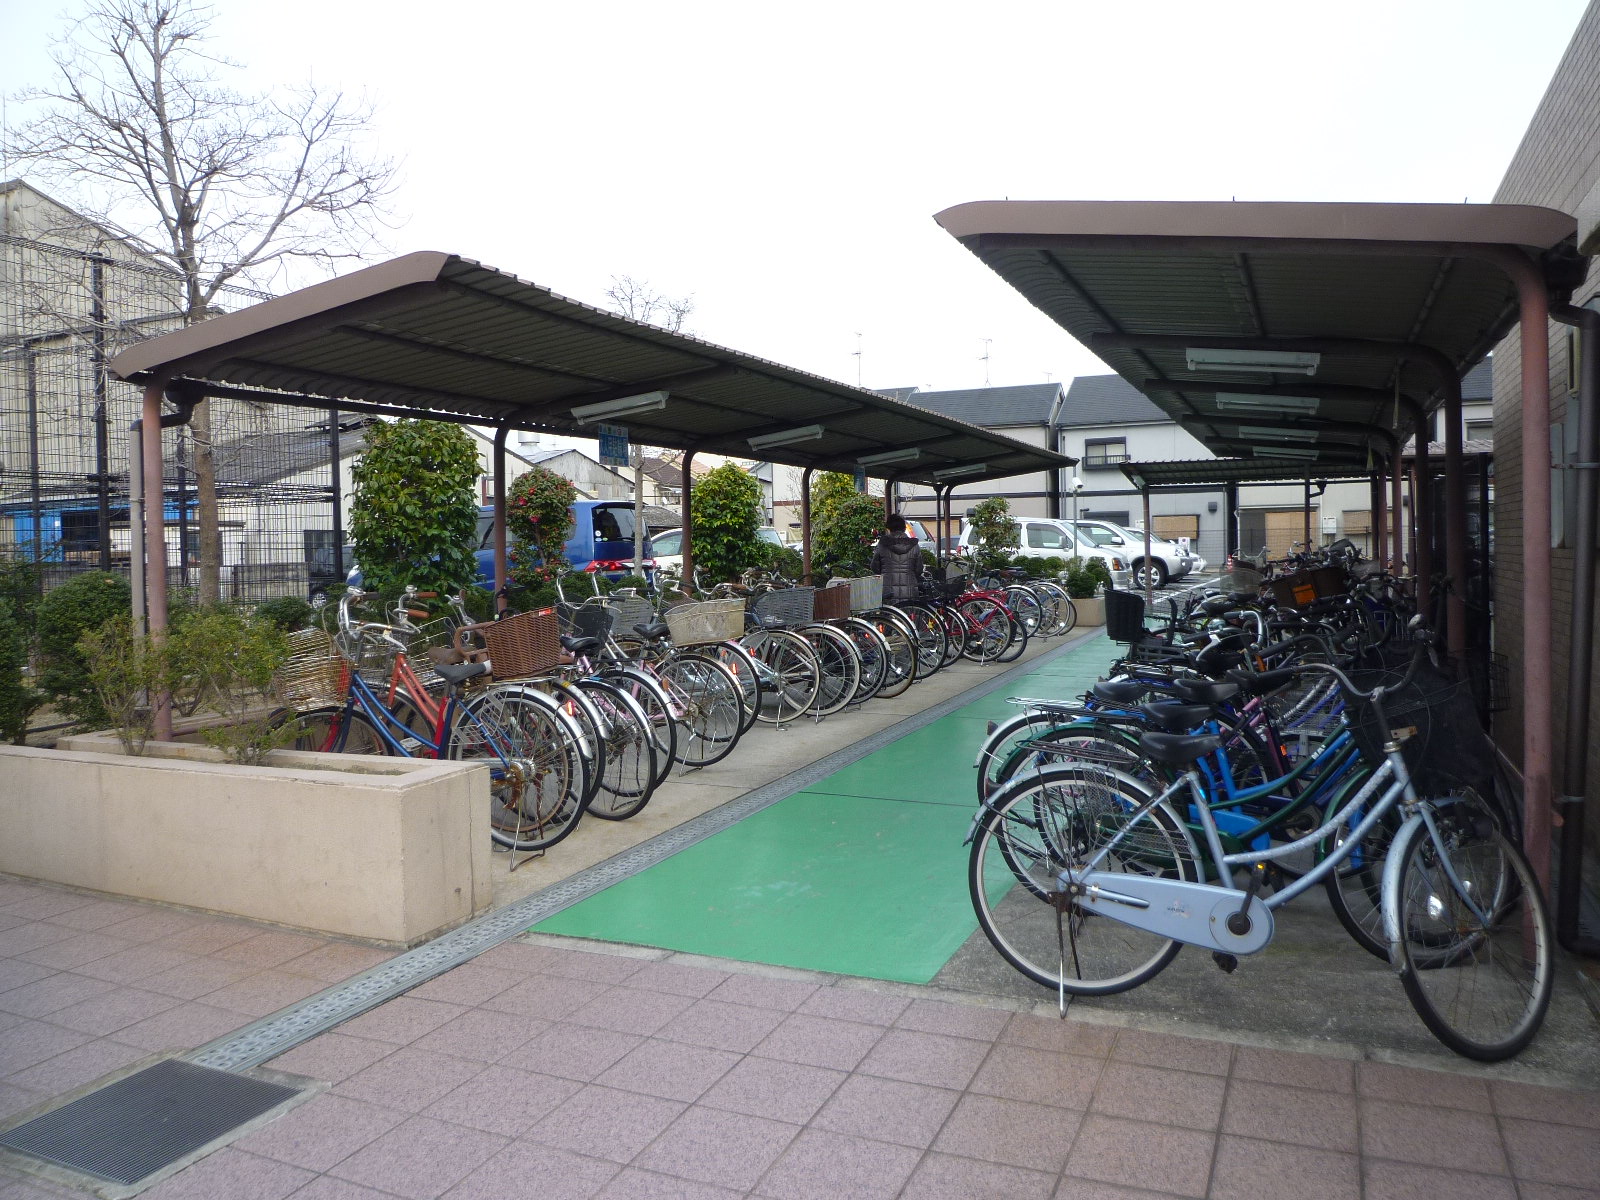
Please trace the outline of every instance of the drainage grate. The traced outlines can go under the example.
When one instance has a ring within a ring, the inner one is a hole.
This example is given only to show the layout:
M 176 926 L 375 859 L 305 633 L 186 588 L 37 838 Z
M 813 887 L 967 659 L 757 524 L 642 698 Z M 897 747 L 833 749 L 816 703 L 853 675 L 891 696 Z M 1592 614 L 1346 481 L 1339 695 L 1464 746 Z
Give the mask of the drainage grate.
M 118 1184 L 132 1185 L 187 1156 L 225 1134 L 299 1094 L 297 1089 L 175 1060 L 165 1060 L 0 1134 L 0 1147 Z

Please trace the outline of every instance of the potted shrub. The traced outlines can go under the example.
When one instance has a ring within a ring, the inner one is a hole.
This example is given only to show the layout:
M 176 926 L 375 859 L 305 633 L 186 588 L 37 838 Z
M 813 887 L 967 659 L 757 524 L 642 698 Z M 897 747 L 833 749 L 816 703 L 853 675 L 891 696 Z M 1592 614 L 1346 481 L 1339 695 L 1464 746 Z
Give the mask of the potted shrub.
M 1074 557 L 1068 561 L 1061 578 L 1076 611 L 1078 626 L 1100 626 L 1105 624 L 1104 602 L 1100 594 L 1102 587 L 1109 587 L 1111 582 L 1108 570 L 1102 560 Z

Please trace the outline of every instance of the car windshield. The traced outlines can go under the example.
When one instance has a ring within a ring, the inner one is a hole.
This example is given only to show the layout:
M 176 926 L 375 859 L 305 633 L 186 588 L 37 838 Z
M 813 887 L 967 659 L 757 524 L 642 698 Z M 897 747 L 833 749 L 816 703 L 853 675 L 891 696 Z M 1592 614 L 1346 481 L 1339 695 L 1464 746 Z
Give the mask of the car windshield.
M 682 534 L 681 530 L 672 530 L 652 535 L 652 544 L 657 555 L 675 555 L 681 553 L 681 544 Z

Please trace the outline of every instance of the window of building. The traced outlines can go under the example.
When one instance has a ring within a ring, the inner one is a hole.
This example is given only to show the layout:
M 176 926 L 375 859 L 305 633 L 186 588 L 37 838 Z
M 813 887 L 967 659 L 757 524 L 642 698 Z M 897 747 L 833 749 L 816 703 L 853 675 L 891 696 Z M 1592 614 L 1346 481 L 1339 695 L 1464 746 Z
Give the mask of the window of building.
M 1198 540 L 1199 536 L 1200 519 L 1198 514 L 1169 514 L 1152 516 L 1152 533 L 1169 541 L 1175 541 L 1181 538 L 1189 538 L 1192 542 Z
M 1370 510 L 1343 510 L 1341 522 L 1343 533 L 1347 535 L 1371 533 L 1372 527 L 1372 515 Z
M 1130 523 L 1130 512 L 1126 510 L 1093 510 L 1085 509 L 1081 514 L 1081 519 L 1093 519 L 1124 527 L 1128 527 Z
M 1086 439 L 1082 467 L 1087 468 L 1100 468 L 1118 465 L 1129 461 L 1126 438 L 1119 438 Z
M 1470 440 L 1492 440 L 1494 435 L 1494 422 L 1491 420 L 1469 421 L 1465 423 L 1465 439 Z

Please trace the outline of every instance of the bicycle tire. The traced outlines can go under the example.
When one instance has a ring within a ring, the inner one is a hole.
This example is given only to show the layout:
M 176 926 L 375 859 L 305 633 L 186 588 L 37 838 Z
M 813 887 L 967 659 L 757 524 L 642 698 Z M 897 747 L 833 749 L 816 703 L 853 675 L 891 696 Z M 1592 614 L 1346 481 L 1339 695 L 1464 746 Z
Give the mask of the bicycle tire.
M 573 681 L 573 685 L 589 697 L 603 720 L 603 766 L 596 790 L 586 811 L 599 819 L 618 821 L 636 816 L 648 803 L 655 789 L 657 776 L 656 747 L 648 716 L 640 704 L 620 688 L 597 678 L 585 677 Z
M 1006 664 L 1017 660 L 1026 650 L 1031 636 L 1024 622 L 1013 617 L 1012 632 L 1006 646 L 993 660 L 996 664 Z
M 656 745 L 657 773 L 654 783 L 658 787 L 668 776 L 676 760 L 678 732 L 668 699 L 657 680 L 646 671 L 636 667 L 609 666 L 602 669 L 600 675 L 602 679 L 620 688 L 642 708 L 650 722 L 652 735 Z
M 815 623 L 803 626 L 797 631 L 811 646 L 819 665 L 819 686 L 809 711 L 814 717 L 821 718 L 837 713 L 851 703 L 860 681 L 861 664 L 853 642 L 840 631 L 825 624 Z
M 1027 584 L 1014 583 L 1006 585 L 1003 590 L 1007 598 L 1006 605 L 1016 622 L 1024 629 L 1028 637 L 1038 636 L 1039 630 L 1044 627 L 1044 609 L 1038 597 Z
M 741 733 L 748 733 L 758 720 L 762 698 L 762 685 L 759 668 L 747 650 L 736 641 L 724 641 L 701 648 L 710 653 L 732 671 L 740 685 L 745 710 Z
M 1004 607 L 995 601 L 980 597 L 973 597 L 961 602 L 958 607 L 965 635 L 962 656 L 982 664 L 994 662 L 1011 644 L 1015 626 Z
M 895 610 L 904 615 L 914 632 L 918 651 L 918 677 L 922 678 L 930 676 L 943 668 L 948 640 L 942 621 L 935 612 L 921 604 L 894 605 Z
M 391 752 L 387 743 L 370 717 L 352 708 L 332 706 L 293 713 L 285 712 L 284 719 L 296 722 L 297 733 L 289 748 L 317 752 L 386 755 Z
M 820 668 L 808 642 L 787 630 L 775 629 L 754 632 L 746 635 L 741 644 L 764 669 L 760 721 L 777 726 L 782 726 L 798 718 L 808 709 L 820 684 Z
M 999 792 L 983 807 L 969 857 L 969 894 L 984 936 L 1013 968 L 1042 986 L 1076 995 L 1109 995 L 1141 985 L 1169 965 L 1182 947 L 1180 942 L 1139 930 L 1081 906 L 1063 890 L 1061 875 L 1083 862 L 1110 837 L 1119 820 L 1152 797 L 1133 780 L 1102 771 L 1053 767 L 1021 777 Z M 1193 845 L 1177 815 L 1164 803 L 1149 809 L 1119 850 L 1106 858 L 1100 869 L 1199 880 Z
M 852 617 L 841 621 L 839 629 L 854 642 L 861 664 L 860 680 L 852 704 L 864 703 L 878 694 L 886 679 L 889 650 L 887 642 L 871 622 L 860 617 Z
M 1052 637 L 1063 636 L 1075 627 L 1077 616 L 1076 609 L 1064 588 L 1057 584 L 1045 579 L 1031 584 L 1035 591 L 1047 597 L 1052 609 L 1052 624 L 1046 636 Z
M 458 760 L 488 760 L 491 766 L 490 836 L 496 843 L 520 851 L 545 850 L 569 836 L 584 814 L 587 785 L 580 731 L 554 700 L 529 688 L 497 687 L 458 701 L 443 756 Z
M 1536 1035 L 1549 1006 L 1553 981 L 1550 921 L 1539 885 L 1524 854 L 1490 822 L 1454 821 L 1436 811 L 1437 838 L 1420 816 L 1410 820 L 1397 837 L 1384 891 L 1395 964 L 1408 999 L 1431 1032 L 1457 1054 L 1480 1061 L 1502 1061 L 1522 1051 Z
M 714 657 L 678 650 L 656 665 L 656 672 L 673 703 L 679 733 L 676 760 L 687 768 L 700 768 L 714 764 L 727 756 L 739 742 L 743 725 L 742 693 L 738 682 L 728 669 Z
M 902 695 L 918 678 L 920 661 L 914 628 L 893 609 L 885 608 L 877 611 L 871 619 L 874 626 L 885 641 L 889 651 L 884 682 L 879 691 L 879 696 L 888 699 Z

